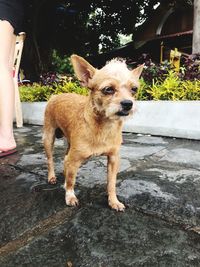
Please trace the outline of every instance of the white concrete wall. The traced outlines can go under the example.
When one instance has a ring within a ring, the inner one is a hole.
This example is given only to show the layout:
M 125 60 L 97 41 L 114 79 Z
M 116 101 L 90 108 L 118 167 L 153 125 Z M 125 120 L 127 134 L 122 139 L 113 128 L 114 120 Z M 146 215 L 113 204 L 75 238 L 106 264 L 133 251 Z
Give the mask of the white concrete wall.
M 23 122 L 28 124 L 43 125 L 44 115 L 44 113 L 47 102 L 35 102 L 31 103 L 27 102 L 23 102 L 22 104 Z
M 125 123 L 124 127 L 124 131 L 129 132 L 147 134 L 156 135 L 185 138 L 194 139 L 200 140 L 200 101 L 136 101 L 137 109 L 136 113 L 129 119 Z M 43 125 L 44 109 L 45 111 L 46 102 L 42 102 L 40 103 L 22 103 L 24 122 L 25 123 L 40 125 Z
M 127 120 L 124 126 L 124 131 L 136 133 L 167 136 L 194 139 L 200 139 L 200 101 L 137 101 L 137 111 L 133 117 L 129 120 Z

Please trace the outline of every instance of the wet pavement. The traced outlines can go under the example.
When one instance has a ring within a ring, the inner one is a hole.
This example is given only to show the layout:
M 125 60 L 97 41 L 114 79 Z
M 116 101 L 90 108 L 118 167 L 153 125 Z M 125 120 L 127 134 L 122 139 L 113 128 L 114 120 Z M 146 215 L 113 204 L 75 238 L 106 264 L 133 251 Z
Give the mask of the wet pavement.
M 121 168 L 118 177 L 117 191 L 120 200 L 124 202 L 127 208 L 124 213 L 118 213 L 110 209 L 107 204 L 106 187 L 106 157 L 93 158 L 83 165 L 78 174 L 76 192 L 80 202 L 80 206 L 75 208 L 67 207 L 64 200 L 63 177 L 63 158 L 66 146 L 65 141 L 60 139 L 56 141 L 55 154 L 55 165 L 58 181 L 57 185 L 47 185 L 47 170 L 44 152 L 42 144 L 42 128 L 38 126 L 26 126 L 15 130 L 19 153 L 0 160 L 0 267 L 19 267 L 24 266 L 51 267 L 99 267 L 176 266 L 200 266 L 200 141 L 137 135 L 128 133 L 124 133 L 124 142 L 121 149 Z

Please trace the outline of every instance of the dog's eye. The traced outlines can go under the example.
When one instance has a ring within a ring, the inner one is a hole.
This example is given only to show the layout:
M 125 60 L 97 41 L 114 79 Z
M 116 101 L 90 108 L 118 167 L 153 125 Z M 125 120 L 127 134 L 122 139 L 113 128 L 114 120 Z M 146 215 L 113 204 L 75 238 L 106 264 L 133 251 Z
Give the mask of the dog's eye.
M 134 87 L 131 88 L 131 90 L 132 94 L 136 94 L 138 89 L 138 88 L 134 86 Z
M 106 87 L 102 89 L 102 93 L 106 95 L 111 95 L 115 93 L 115 89 L 112 87 Z

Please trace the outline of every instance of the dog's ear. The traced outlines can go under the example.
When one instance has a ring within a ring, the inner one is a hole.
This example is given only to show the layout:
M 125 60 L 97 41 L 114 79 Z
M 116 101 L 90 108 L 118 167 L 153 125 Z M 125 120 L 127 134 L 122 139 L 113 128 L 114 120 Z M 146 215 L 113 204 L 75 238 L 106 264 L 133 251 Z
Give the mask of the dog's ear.
M 134 78 L 138 80 L 143 70 L 145 64 L 143 64 L 141 65 L 136 68 L 132 70 L 132 74 L 134 75 Z
M 72 55 L 71 57 L 71 61 L 76 75 L 78 79 L 81 83 L 84 86 L 88 86 L 88 82 L 93 76 L 96 70 L 93 66 L 88 63 L 85 59 L 81 57 L 76 55 Z

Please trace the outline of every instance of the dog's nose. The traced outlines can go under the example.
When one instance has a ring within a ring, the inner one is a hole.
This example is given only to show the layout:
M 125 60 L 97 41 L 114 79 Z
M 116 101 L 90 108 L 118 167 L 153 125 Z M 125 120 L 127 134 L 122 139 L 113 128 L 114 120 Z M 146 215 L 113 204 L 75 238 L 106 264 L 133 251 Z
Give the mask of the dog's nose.
M 130 100 L 123 100 L 122 102 L 121 100 L 121 105 L 123 109 L 124 110 L 128 111 L 129 110 L 132 108 L 133 104 L 134 103 Z

